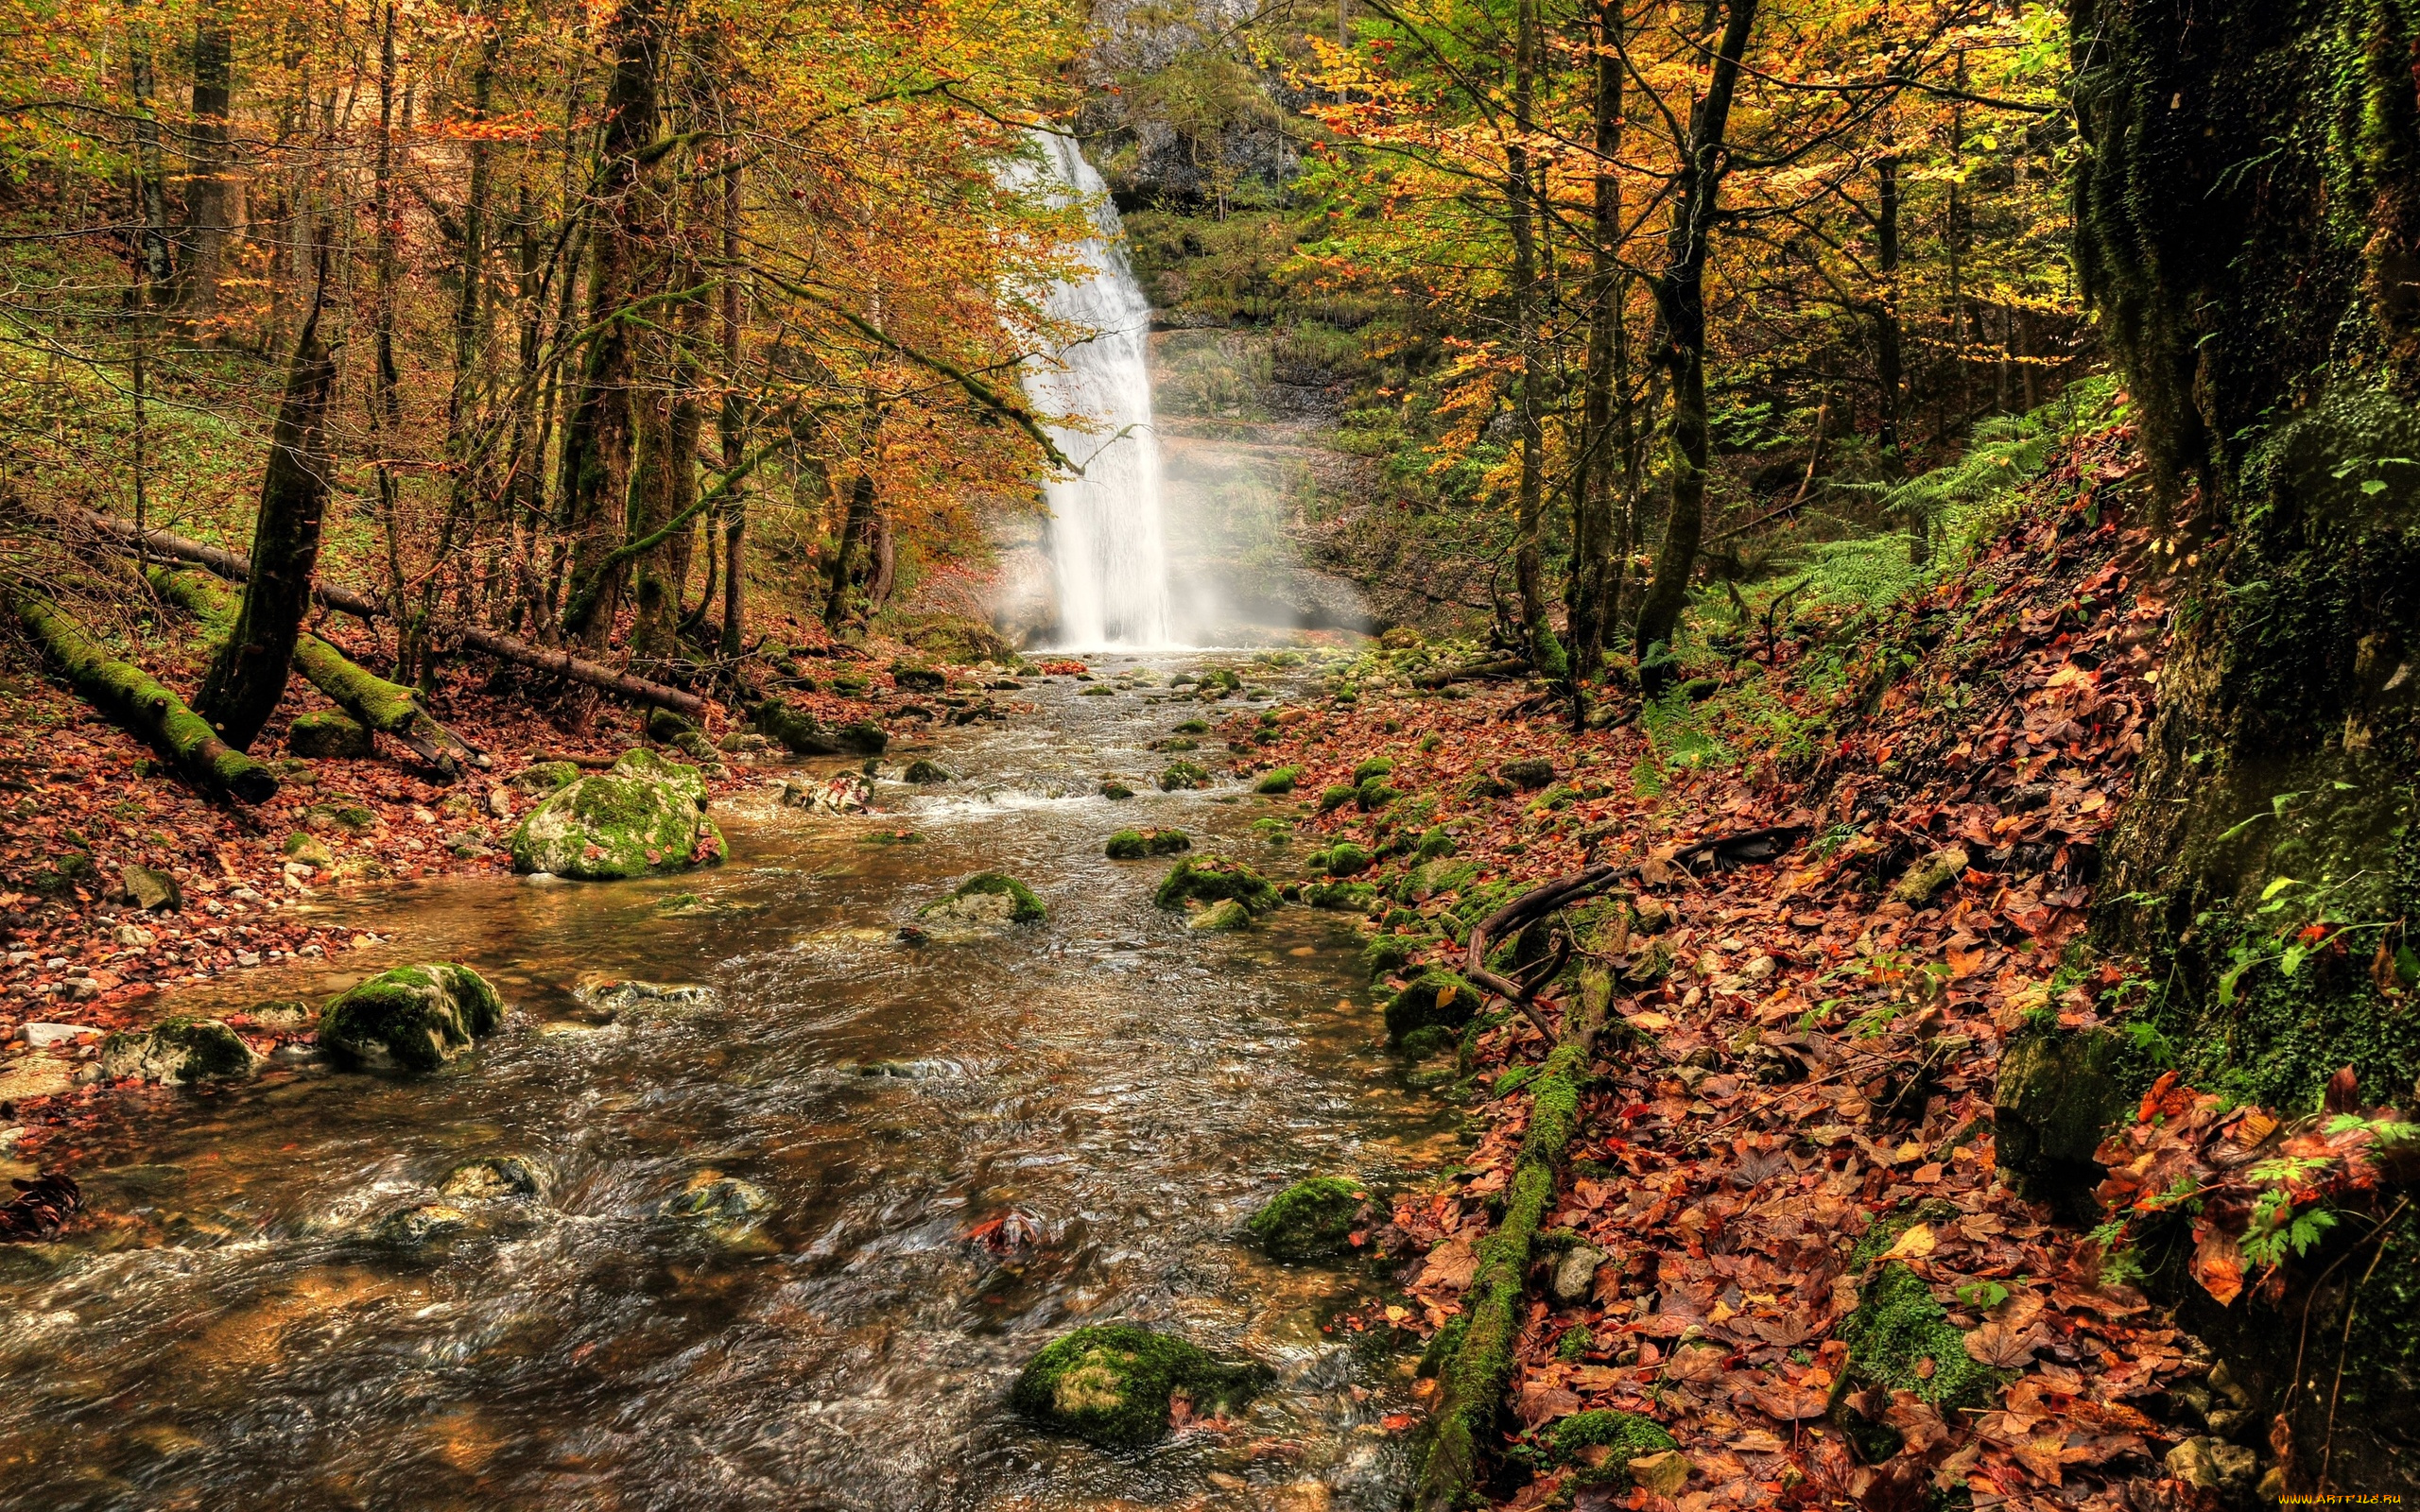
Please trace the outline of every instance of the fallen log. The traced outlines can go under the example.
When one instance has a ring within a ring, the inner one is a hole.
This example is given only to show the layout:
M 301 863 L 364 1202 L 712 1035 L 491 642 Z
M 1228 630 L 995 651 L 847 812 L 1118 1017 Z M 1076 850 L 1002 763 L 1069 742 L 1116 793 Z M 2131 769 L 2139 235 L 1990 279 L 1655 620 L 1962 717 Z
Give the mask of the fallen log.
M 1418 674 L 1411 679 L 1414 687 L 1432 690 L 1443 687 L 1457 681 L 1517 676 L 1529 671 L 1530 663 L 1522 658 L 1509 657 Z
M 441 618 L 430 621 L 432 631 L 490 656 L 590 686 L 629 702 L 651 704 L 700 718 L 708 712 L 705 700 L 687 692 L 473 625 Z M 135 549 L 195 562 L 224 577 L 242 582 L 249 576 L 250 565 L 245 556 L 156 529 L 138 531 L 133 524 L 88 510 L 73 509 L 70 518 Z M 372 595 L 337 585 L 315 581 L 312 595 L 321 605 L 367 621 L 389 617 L 384 603 Z
M 447 747 L 476 754 L 423 709 L 411 689 L 380 678 L 356 664 L 327 642 L 305 631 L 297 637 L 292 662 L 304 678 L 365 727 L 397 739 L 426 763 L 451 771 L 456 765 Z M 224 639 L 234 627 L 238 608 L 236 598 L 205 575 L 151 567 L 146 576 L 157 592 L 199 618 L 212 635 Z
M 169 757 L 192 782 L 251 804 L 261 803 L 276 794 L 279 783 L 266 765 L 231 747 L 176 694 L 132 663 L 113 658 L 53 604 L 32 593 L 0 585 L 10 610 L 84 698 Z

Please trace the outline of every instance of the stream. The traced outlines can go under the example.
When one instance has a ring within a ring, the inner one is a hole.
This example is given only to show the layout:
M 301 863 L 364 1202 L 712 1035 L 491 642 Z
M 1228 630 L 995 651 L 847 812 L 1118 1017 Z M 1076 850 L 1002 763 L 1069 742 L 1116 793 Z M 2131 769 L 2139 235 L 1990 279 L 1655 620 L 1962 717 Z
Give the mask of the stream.
M 1339 1170 L 1387 1183 L 1453 1158 L 1453 1117 L 1400 1082 L 1356 971 L 1357 937 L 1333 918 L 1289 907 L 1249 935 L 1203 936 L 1149 902 L 1167 862 L 1108 862 L 1102 840 L 1123 825 L 1179 824 L 1205 850 L 1267 860 L 1266 802 L 1235 788 L 1162 795 L 1143 781 L 1169 759 L 1142 747 L 1203 705 L 1144 687 L 1096 697 L 1057 678 L 1030 686 L 1040 715 L 942 733 L 920 748 L 959 778 L 937 789 L 878 783 L 874 817 L 817 817 L 772 802 L 778 782 L 717 807 L 734 855 L 720 869 L 614 885 L 458 878 L 320 900 L 311 907 L 393 935 L 391 946 L 178 992 L 171 1012 L 223 1011 L 268 997 L 326 994 L 393 963 L 458 958 L 492 977 L 514 1010 L 504 1031 L 438 1075 L 405 1079 L 285 1066 L 235 1090 L 121 1098 L 73 1157 L 92 1213 L 69 1243 L 0 1250 L 0 1508 L 1365 1508 L 1392 1505 L 1409 1470 L 1382 1416 L 1407 1410 L 1413 1358 L 1384 1335 L 1322 1327 L 1380 1284 L 1367 1270 L 1272 1264 L 1238 1240 L 1243 1220 L 1286 1180 Z M 1031 1352 L 1069 1326 L 1141 1319 L 1271 1365 L 1279 1383 L 1237 1422 L 1120 1457 L 1040 1433 L 1010 1412 L 1006 1391 Z M 948 884 L 985 868 L 1028 879 L 1052 909 L 1047 924 L 973 943 L 902 946 L 895 930 Z M 376 1232 L 463 1160 L 505 1155 L 533 1162 L 542 1193 L 478 1205 L 475 1223 L 444 1242 L 406 1246 Z M 711 1229 L 663 1211 L 702 1171 L 752 1182 L 772 1204 L 752 1222 Z M 706 1001 L 600 1007 L 594 985 L 618 977 L 711 988 Z M 967 1237 L 988 1219 L 1038 1237 L 1003 1256 Z M 1170 673 L 1167 659 L 1102 658 L 1095 670 Z M 1139 790 L 1122 803 L 1097 795 L 1111 772 Z M 677 893 L 698 893 L 705 912 L 666 913 Z M 922 844 L 868 843 L 906 826 Z

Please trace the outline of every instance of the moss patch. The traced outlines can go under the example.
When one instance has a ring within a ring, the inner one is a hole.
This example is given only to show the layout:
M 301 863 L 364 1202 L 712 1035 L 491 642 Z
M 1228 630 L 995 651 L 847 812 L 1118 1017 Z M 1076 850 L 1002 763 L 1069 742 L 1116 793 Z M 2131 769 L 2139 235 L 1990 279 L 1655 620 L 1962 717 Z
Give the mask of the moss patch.
M 1965 1351 L 1963 1333 L 1949 1322 L 1945 1306 L 1933 1297 L 1929 1285 L 1909 1266 L 1894 1262 L 1884 1264 L 1861 1290 L 1859 1305 L 1843 1325 L 1840 1335 L 1849 1348 L 1849 1369 L 1865 1383 L 1891 1390 L 1908 1389 L 1946 1414 L 1984 1404 L 2010 1375 L 1971 1359 Z
M 1478 1011 L 1483 998 L 1476 987 L 1457 973 L 1442 969 L 1431 969 L 1399 992 L 1386 1006 L 1385 1021 L 1390 1038 L 1400 1043 L 1418 1029 L 1433 1027 L 1456 1031 L 1469 1022 Z
M 1270 1373 L 1258 1365 L 1224 1365 L 1192 1343 L 1129 1323 L 1082 1327 L 1046 1347 L 1027 1366 L 1011 1393 L 1013 1406 L 1044 1425 L 1107 1448 L 1136 1449 L 1162 1439 L 1169 1430 L 1171 1399 L 1182 1395 L 1197 1417 L 1239 1410 L 1266 1385 Z
M 1263 775 L 1254 784 L 1253 793 L 1265 796 L 1281 796 L 1292 793 L 1300 776 L 1300 768 L 1292 765 L 1279 767 Z
M 1300 1261 L 1333 1257 L 1349 1251 L 1352 1231 L 1374 1222 L 1379 1214 L 1368 1188 L 1360 1182 L 1335 1177 L 1316 1177 L 1297 1183 L 1277 1194 L 1249 1220 L 1249 1229 L 1271 1259 Z
M 1547 1444 L 1554 1464 L 1578 1467 L 1580 1483 L 1629 1483 L 1628 1461 L 1678 1447 L 1675 1438 L 1659 1424 L 1642 1416 L 1616 1410 L 1600 1409 L 1573 1414 L 1556 1424 Z
M 1018 923 L 1041 923 L 1046 919 L 1046 908 L 1042 900 L 1021 882 L 1004 873 L 985 872 L 972 877 L 940 900 L 925 906 L 919 913 L 924 917 L 977 922 L 1000 921 Z

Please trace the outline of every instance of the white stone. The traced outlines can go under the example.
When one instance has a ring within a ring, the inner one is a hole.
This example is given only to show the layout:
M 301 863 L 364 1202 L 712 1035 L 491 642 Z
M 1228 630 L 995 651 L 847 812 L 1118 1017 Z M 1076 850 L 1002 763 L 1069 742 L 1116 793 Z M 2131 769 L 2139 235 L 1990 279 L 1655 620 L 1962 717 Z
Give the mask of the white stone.
M 18 1028 L 17 1037 L 33 1048 L 40 1049 L 75 1041 L 82 1038 L 98 1036 L 102 1031 L 92 1026 L 44 1022 L 27 1022 Z

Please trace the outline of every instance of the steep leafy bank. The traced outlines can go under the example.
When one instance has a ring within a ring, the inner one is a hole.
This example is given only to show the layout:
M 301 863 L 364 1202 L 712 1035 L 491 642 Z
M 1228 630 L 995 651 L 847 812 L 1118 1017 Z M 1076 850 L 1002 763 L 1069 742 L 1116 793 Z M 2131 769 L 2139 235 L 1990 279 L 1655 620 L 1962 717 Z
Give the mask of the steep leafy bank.
M 1438 1445 L 1517 1506 L 1631 1473 L 1559 1453 L 1560 1425 L 1585 1412 L 1632 1412 L 1669 1430 L 1690 1468 L 1641 1467 L 1692 1507 L 1833 1501 L 1896 1506 L 1945 1492 L 2116 1507 L 2143 1487 L 2169 1497 L 2317 1484 L 2322 1450 L 2269 1444 L 2264 1353 L 2277 1338 L 2351 1322 L 2309 1283 L 2400 1257 L 2393 1217 L 2396 1118 L 2347 1089 L 2330 1125 L 2303 1098 L 2267 1113 L 2187 1098 L 2174 1072 L 2224 1076 L 2229 1047 L 2175 1041 L 2144 961 L 2094 947 L 2088 911 L 2154 714 L 2173 591 L 2129 426 L 2062 437 L 1968 558 L 1875 597 L 1805 615 L 1745 613 L 1680 668 L 1682 684 L 1616 730 L 1571 734 L 1546 696 L 1519 684 L 1418 686 L 1453 655 L 1411 646 L 1364 657 L 1316 711 L 1278 715 L 1253 738 L 1260 761 L 1293 767 L 1301 791 L 1345 795 L 1302 821 L 1330 851 L 1346 840 L 1377 859 L 1361 872 L 1381 992 L 1414 992 L 1425 967 L 1457 965 L 1472 924 L 1526 886 L 1590 860 L 1634 862 L 1639 879 L 1490 953 L 1498 971 L 1553 974 L 1543 994 L 1549 1021 L 1598 977 L 1615 993 L 1616 1030 L 1581 1079 L 1574 1135 L 1519 1283 L 1512 1366 L 1494 1399 L 1445 1388 Z M 1433 1247 L 1409 1291 L 1446 1346 L 1503 1300 L 1484 1280 L 1528 1219 L 1515 1194 L 1544 1043 L 1530 1020 L 1496 1004 L 1470 1022 L 1440 1079 L 1472 1101 L 1486 1132 L 1461 1176 L 1399 1208 L 1398 1223 Z M 2402 1365 L 2347 1353 L 2345 1400 L 2389 1403 Z M 2327 1471 L 2336 1487 L 2401 1485 L 2394 1463 L 2341 1454 Z M 2027 1064 L 2092 1094 L 2060 1114 Z M 2199 1169 L 2214 1201 L 2181 1203 L 2166 1176 Z M 2038 1047 L 2097 1044 L 2087 1079 Z M 2207 1347 L 2165 1310 L 2222 1314 Z M 2159 1177 L 2091 1190 L 2104 1160 Z M 1355 780 L 1383 759 L 1385 794 L 1366 803 Z M 1695 868 L 1682 859 L 1695 842 L 1729 836 Z M 2332 1217 L 2344 1247 L 2314 1247 Z

